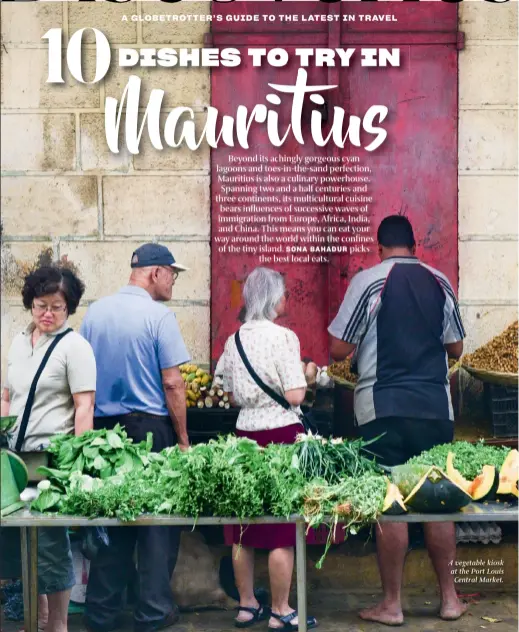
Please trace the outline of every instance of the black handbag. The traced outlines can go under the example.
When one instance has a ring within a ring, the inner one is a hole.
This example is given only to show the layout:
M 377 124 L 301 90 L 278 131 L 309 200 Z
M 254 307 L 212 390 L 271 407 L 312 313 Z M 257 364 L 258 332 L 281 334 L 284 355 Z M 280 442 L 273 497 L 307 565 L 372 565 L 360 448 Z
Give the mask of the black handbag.
M 270 387 L 264 383 L 254 370 L 247 357 L 243 348 L 238 330 L 234 337 L 237 349 L 243 362 L 252 378 L 259 387 L 277 403 L 286 410 L 292 410 L 298 417 L 303 426 L 306 433 L 311 432 L 315 434 L 317 430 L 310 420 L 307 414 L 294 412 L 290 404 L 284 397 L 277 393 Z

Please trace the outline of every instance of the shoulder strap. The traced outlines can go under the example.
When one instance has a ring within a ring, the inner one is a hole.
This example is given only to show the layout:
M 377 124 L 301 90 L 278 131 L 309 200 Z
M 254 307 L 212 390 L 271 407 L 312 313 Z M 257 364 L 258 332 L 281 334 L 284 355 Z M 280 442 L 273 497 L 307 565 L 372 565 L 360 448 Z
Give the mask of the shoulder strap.
M 290 410 L 291 406 L 284 397 L 275 392 L 272 388 L 265 384 L 253 369 L 245 353 L 240 339 L 239 330 L 235 334 L 234 338 L 235 340 L 236 346 L 242 360 L 251 376 L 257 385 L 278 404 L 282 406 L 286 410 Z
M 20 452 L 24 441 L 29 419 L 34 401 L 37 384 L 42 373 L 54 349 L 63 337 L 72 331 L 73 329 L 69 328 L 60 334 L 56 335 L 46 352 L 33 379 L 28 395 L 19 430 L 15 447 L 15 452 Z

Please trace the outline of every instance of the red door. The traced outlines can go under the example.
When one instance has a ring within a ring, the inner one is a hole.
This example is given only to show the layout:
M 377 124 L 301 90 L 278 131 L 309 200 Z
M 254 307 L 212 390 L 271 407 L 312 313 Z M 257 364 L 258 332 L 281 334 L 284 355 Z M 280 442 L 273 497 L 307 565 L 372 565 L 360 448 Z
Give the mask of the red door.
M 221 48 L 230 46 L 242 49 L 242 65 L 237 68 L 214 67 L 212 74 L 212 104 L 222 114 L 234 115 L 239 104 L 250 108 L 265 101 L 269 83 L 294 84 L 298 67 L 295 60 L 280 69 L 266 65 L 254 69 L 246 53 L 248 47 L 285 48 L 291 53 L 295 47 L 361 48 L 366 47 L 400 48 L 400 67 L 368 68 L 355 64 L 346 68 L 309 66 L 308 85 L 339 85 L 337 89 L 324 92 L 329 113 L 336 105 L 359 117 L 373 104 L 387 105 L 389 113 L 384 125 L 389 137 L 379 149 L 370 152 L 348 145 L 343 150 L 330 143 L 322 149 L 309 142 L 298 144 L 291 135 L 280 149 L 271 145 L 262 126 L 254 125 L 249 150 L 235 149 L 223 145 L 212 151 L 211 353 L 213 363 L 220 357 L 226 339 L 237 329 L 242 306 L 241 285 L 249 272 L 259 264 L 258 254 L 230 254 L 219 249 L 219 221 L 222 187 L 217 166 L 227 164 L 229 154 L 245 156 L 259 154 L 297 156 L 324 155 L 357 156 L 372 169 L 370 195 L 373 199 L 369 211 L 371 234 L 375 234 L 377 225 L 386 215 L 400 213 L 407 215 L 413 224 L 418 243 L 418 255 L 426 262 L 443 271 L 457 286 L 457 11 L 455 5 L 431 3 L 385 7 L 358 5 L 291 2 L 289 13 L 338 15 L 333 21 L 291 23 L 214 21 L 212 25 L 212 45 Z M 367 254 L 362 252 L 329 256 L 327 263 L 283 264 L 270 265 L 285 274 L 289 298 L 287 316 L 278 322 L 295 330 L 301 342 L 302 353 L 321 365 L 328 363 L 327 327 L 335 314 L 351 277 L 359 270 L 377 263 L 376 247 Z M 272 3 L 250 2 L 213 6 L 213 14 L 229 15 L 273 13 L 287 13 L 288 9 Z M 360 15 L 395 15 L 396 21 L 360 21 Z M 280 117 L 288 123 L 290 105 L 281 106 Z M 309 105 L 302 118 L 309 139 Z M 353 15 L 356 20 L 343 20 Z

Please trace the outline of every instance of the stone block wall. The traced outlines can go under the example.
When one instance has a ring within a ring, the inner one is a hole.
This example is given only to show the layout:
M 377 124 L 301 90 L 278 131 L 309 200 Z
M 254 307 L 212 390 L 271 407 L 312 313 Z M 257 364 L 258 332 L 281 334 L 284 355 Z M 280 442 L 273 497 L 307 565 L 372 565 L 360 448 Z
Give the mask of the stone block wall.
M 489 340 L 517 318 L 518 162 L 518 60 L 517 2 L 498 5 L 487 2 L 463 2 L 459 4 L 460 30 L 465 33 L 465 48 L 459 54 L 459 127 L 459 297 L 468 335 L 466 347 L 470 351 Z
M 19 300 L 22 277 L 35 263 L 66 260 L 78 270 L 88 289 L 73 323 L 78 324 L 89 303 L 126 283 L 132 250 L 144 241 L 158 240 L 169 245 L 177 258 L 192 268 L 177 283 L 171 304 L 195 361 L 209 363 L 210 246 L 209 241 L 210 185 L 208 148 L 155 151 L 145 141 L 139 156 L 123 151 L 115 155 L 108 150 L 104 132 L 103 109 L 105 96 L 120 96 L 130 71 L 114 67 L 103 83 L 84 87 L 66 75 L 64 86 L 46 85 L 46 42 L 40 39 L 49 28 L 63 27 L 65 39 L 79 28 L 96 25 L 106 33 L 113 47 L 201 46 L 209 23 L 121 21 L 124 15 L 158 12 L 209 13 L 211 2 L 153 3 L 1 2 L 2 186 L 2 367 L 11 339 L 27 320 Z M 465 32 L 466 44 L 460 55 L 459 175 L 460 299 L 469 337 L 467 347 L 472 350 L 499 332 L 517 316 L 517 3 L 499 5 L 481 1 L 460 3 L 460 30 Z M 142 77 L 145 94 L 149 76 L 166 91 L 166 109 L 179 105 L 191 106 L 197 113 L 197 124 L 203 124 L 204 106 L 210 103 L 209 70 L 142 69 L 131 69 Z M 83 58 L 86 76 L 93 63 L 92 44 Z
M 2 3 L 1 131 L 2 155 L 2 367 L 12 338 L 28 321 L 21 304 L 20 290 L 24 274 L 37 262 L 66 261 L 77 270 L 87 287 L 83 302 L 72 322 L 78 326 L 90 301 L 115 291 L 127 282 L 131 254 L 140 243 L 157 240 L 168 245 L 177 259 L 191 268 L 177 280 L 171 304 L 194 360 L 205 365 L 209 362 L 210 199 L 209 194 L 209 151 L 207 145 L 194 152 L 184 148 L 158 152 L 144 141 L 140 154 L 133 156 L 123 149 L 118 155 L 110 153 L 105 139 L 103 111 L 105 96 L 121 97 L 130 70 L 114 67 L 102 83 L 84 86 L 64 73 L 64 85 L 47 84 L 47 42 L 41 39 L 49 28 L 63 27 L 64 41 L 79 28 L 94 26 L 106 33 L 112 47 L 201 46 L 209 23 L 132 22 L 131 15 L 174 12 L 209 13 L 210 2 L 193 2 L 170 5 L 166 3 L 100 3 L 44 2 L 38 3 Z M 194 107 L 199 124 L 203 123 L 204 108 L 210 101 L 209 69 L 179 70 L 138 68 L 130 71 L 143 79 L 144 95 L 152 84 L 165 89 L 165 111 L 179 105 Z M 91 78 L 94 61 L 93 36 L 85 36 L 84 75 Z

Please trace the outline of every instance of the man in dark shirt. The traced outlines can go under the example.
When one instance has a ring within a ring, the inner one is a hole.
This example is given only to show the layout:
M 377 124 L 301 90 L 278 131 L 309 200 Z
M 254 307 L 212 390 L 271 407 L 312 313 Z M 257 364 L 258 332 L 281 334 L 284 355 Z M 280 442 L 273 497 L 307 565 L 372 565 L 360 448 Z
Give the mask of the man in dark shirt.
M 329 328 L 331 357 L 338 362 L 352 354 L 359 378 L 355 393 L 355 415 L 361 437 L 369 439 L 386 434 L 369 448 L 377 454 L 379 462 L 389 466 L 399 465 L 432 446 L 453 441 L 453 414 L 448 377 L 448 357 L 459 358 L 463 350 L 464 331 L 455 294 L 448 280 L 443 274 L 419 261 L 415 255 L 415 240 L 410 222 L 404 216 L 389 216 L 382 221 L 378 230 L 378 240 L 381 263 L 356 275 L 351 281 L 339 311 Z M 387 523 L 377 529 L 377 553 L 384 595 L 382 603 L 359 613 L 363 619 L 394 625 L 402 624 L 401 585 L 405 558 L 408 547 L 408 529 L 406 523 Z M 453 523 L 425 523 L 424 528 L 427 548 L 440 584 L 441 596 L 440 616 L 448 621 L 459 618 L 467 608 L 457 599 L 453 576 L 450 572 L 455 555 L 455 529 Z

